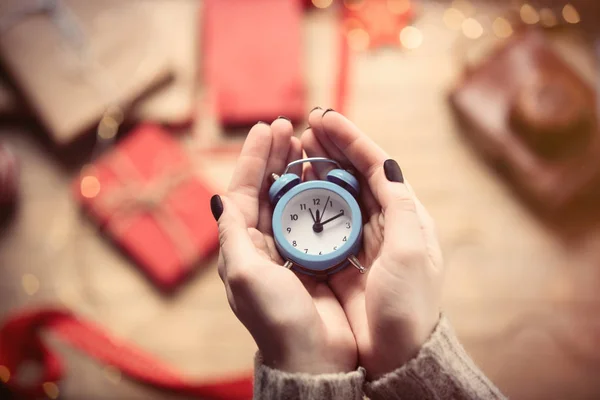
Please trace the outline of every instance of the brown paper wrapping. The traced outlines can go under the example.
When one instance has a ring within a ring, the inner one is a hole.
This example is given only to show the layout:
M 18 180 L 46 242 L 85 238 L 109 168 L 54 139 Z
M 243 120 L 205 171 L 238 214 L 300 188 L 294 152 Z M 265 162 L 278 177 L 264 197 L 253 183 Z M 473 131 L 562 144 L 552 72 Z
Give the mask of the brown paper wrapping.
M 82 62 L 71 41 L 66 40 L 56 21 L 47 13 L 28 14 L 19 18 L 0 34 L 0 57 L 8 73 L 15 81 L 23 96 L 46 128 L 54 142 L 60 146 L 69 144 L 99 121 L 108 104 L 112 103 L 126 108 L 143 94 L 169 78 L 169 61 L 160 53 L 153 52 L 153 43 L 148 33 L 153 31 L 153 21 L 139 1 L 102 0 L 98 1 L 76 0 L 64 0 L 61 2 L 74 17 L 84 35 L 83 47 L 88 51 L 90 58 L 98 67 L 94 68 Z M 4 0 L 0 5 L 0 19 L 3 26 L 22 7 L 31 7 L 37 3 L 32 0 Z

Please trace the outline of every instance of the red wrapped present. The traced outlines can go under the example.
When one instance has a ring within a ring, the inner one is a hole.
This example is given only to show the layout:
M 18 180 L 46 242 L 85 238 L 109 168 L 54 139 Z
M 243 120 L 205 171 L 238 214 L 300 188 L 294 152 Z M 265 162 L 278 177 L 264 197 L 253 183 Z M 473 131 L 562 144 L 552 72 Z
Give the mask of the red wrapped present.
M 158 127 L 153 125 L 145 125 L 138 128 L 112 150 L 83 171 L 75 183 L 76 196 L 95 221 L 125 250 L 160 288 L 170 291 L 183 281 L 198 263 L 218 248 L 218 231 L 208 206 L 212 192 L 198 173 L 198 169 L 178 142 Z
M 202 78 L 210 98 L 214 99 L 216 112 L 220 123 L 226 126 L 243 126 L 253 124 L 260 120 L 269 122 L 282 115 L 296 121 L 302 120 L 306 111 L 305 99 L 306 93 L 303 69 L 302 50 L 302 5 L 296 0 L 208 0 L 203 2 L 202 48 Z

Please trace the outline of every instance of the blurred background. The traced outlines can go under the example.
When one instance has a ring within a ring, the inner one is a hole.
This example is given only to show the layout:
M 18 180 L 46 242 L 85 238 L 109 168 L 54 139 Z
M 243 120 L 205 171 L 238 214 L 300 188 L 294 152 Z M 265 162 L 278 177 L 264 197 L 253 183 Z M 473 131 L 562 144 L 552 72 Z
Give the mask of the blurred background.
M 269 122 L 281 115 L 291 119 L 299 135 L 306 126 L 306 116 L 313 107 L 333 108 L 344 113 L 396 159 L 437 224 L 448 270 L 443 305 L 467 351 L 504 393 L 515 399 L 599 399 L 600 312 L 600 135 L 597 127 L 600 43 L 600 4 L 594 0 L 565 1 L 289 0 L 40 0 L 3 0 L 0 11 L 0 322 L 37 310 L 67 310 L 101 328 L 107 335 L 139 348 L 196 381 L 218 380 L 250 374 L 256 345 L 231 312 L 216 268 L 216 227 L 207 207 L 211 194 L 225 190 L 246 132 L 258 120 Z M 136 382 L 118 368 L 74 349 L 50 327 L 41 336 L 64 362 L 61 380 L 39 378 L 39 365 L 4 365 L 0 350 L 0 384 L 40 380 L 44 397 L 55 399 L 175 399 L 184 397 Z M 5 329 L 0 349 L 17 348 Z

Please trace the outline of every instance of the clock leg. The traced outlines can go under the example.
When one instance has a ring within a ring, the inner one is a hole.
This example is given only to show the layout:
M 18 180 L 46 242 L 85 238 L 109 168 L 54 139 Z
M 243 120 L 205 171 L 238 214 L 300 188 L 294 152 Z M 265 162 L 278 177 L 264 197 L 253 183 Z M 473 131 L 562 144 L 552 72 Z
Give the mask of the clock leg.
M 287 269 L 291 269 L 293 267 L 293 263 L 289 260 L 285 262 L 283 266 Z
M 361 265 L 360 261 L 356 258 L 357 257 L 353 255 L 349 257 L 348 256 L 348 261 L 356 268 L 358 269 L 361 274 L 363 274 L 366 272 L 366 268 L 365 267 Z

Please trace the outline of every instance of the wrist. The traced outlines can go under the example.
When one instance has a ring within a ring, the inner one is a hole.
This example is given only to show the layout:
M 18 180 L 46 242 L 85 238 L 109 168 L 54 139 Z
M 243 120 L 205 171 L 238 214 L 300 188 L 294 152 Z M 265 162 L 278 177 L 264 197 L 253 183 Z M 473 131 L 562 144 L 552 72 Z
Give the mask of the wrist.
M 407 363 L 416 357 L 429 338 L 435 328 L 435 324 L 429 329 L 428 325 L 412 325 L 401 324 L 383 329 L 377 334 L 373 335 L 372 361 L 371 368 L 367 369 L 369 380 L 375 380 L 402 367 Z
M 284 372 L 295 373 L 321 374 L 328 373 L 341 373 L 355 371 L 357 367 L 357 352 L 352 353 L 348 351 L 348 346 L 335 342 L 329 343 L 325 335 L 313 335 L 305 329 L 297 335 L 292 334 L 284 335 L 278 335 L 279 339 L 286 338 L 282 340 L 271 338 L 257 343 L 264 365 Z
M 259 347 L 259 351 L 262 358 L 263 364 L 271 368 L 290 373 L 322 374 L 331 373 L 342 373 L 354 371 L 357 367 L 356 363 L 352 364 L 336 359 L 334 355 L 328 356 L 329 352 L 323 350 L 313 349 L 303 351 L 303 349 L 293 348 L 275 350 L 270 347 L 264 350 Z

